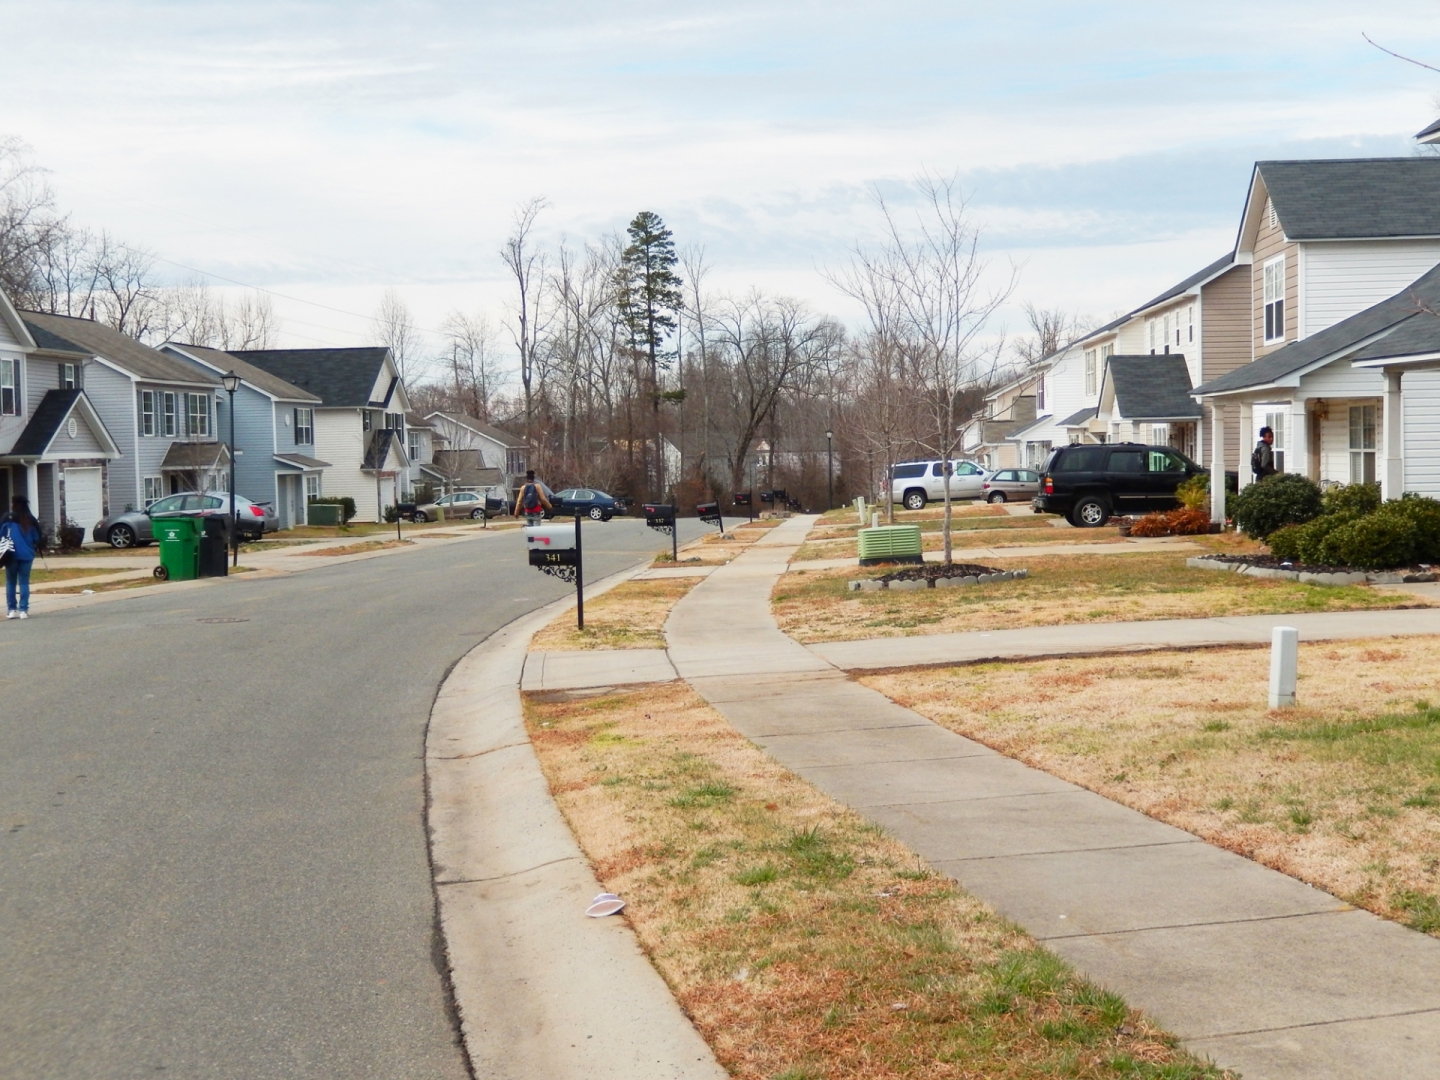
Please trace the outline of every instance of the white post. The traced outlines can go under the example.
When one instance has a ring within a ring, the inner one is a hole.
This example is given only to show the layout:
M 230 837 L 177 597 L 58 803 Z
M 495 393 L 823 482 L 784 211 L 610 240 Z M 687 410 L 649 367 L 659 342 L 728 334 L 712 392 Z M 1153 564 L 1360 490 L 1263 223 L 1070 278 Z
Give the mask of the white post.
M 1238 439 L 1239 451 L 1238 472 L 1239 486 L 1242 490 L 1255 480 L 1251 469 L 1251 456 L 1256 440 L 1253 417 L 1253 404 L 1243 400 L 1240 404 L 1239 431 Z
M 1286 433 L 1286 472 L 1318 480 L 1318 477 L 1310 477 L 1309 438 L 1307 423 L 1307 401 L 1302 398 L 1296 398 L 1291 401 L 1290 418 L 1290 431 Z
M 1212 522 L 1223 524 L 1225 520 L 1225 487 L 1224 422 L 1221 403 L 1219 399 L 1212 398 L 1210 403 L 1211 411 L 1210 467 L 1211 471 L 1210 506 Z
M 1401 386 L 1402 374 L 1400 370 L 1384 369 L 1386 383 L 1383 407 L 1383 448 L 1384 466 L 1382 476 L 1382 499 L 1389 500 L 1400 498 L 1404 487 L 1403 406 Z
M 878 528 L 880 524 L 880 513 L 877 511 L 873 511 L 871 517 L 871 528 Z
M 1298 668 L 1298 629 L 1278 625 L 1273 630 L 1269 688 L 1269 707 L 1273 709 L 1285 707 L 1293 707 L 1296 703 L 1296 687 Z

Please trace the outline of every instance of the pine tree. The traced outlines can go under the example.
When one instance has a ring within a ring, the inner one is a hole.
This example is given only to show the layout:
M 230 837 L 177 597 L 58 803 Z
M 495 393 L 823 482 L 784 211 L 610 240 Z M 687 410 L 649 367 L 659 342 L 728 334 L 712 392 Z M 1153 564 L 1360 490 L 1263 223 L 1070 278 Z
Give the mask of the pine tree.
M 682 280 L 673 272 L 678 261 L 671 233 L 658 215 L 648 211 L 638 213 L 627 228 L 629 243 L 622 255 L 619 306 L 635 352 L 647 357 L 655 455 L 655 497 L 663 498 L 665 489 L 663 443 L 661 435 L 659 373 L 674 356 L 663 349 L 664 342 L 676 327 L 674 313 L 683 308 Z

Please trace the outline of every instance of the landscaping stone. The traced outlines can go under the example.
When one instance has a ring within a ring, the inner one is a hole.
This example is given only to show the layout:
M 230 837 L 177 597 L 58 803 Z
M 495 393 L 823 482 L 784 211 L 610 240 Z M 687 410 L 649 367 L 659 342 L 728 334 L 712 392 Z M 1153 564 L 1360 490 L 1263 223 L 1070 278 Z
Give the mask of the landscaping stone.
M 1297 579 L 1302 583 L 1330 585 L 1343 585 L 1362 584 L 1367 581 L 1367 573 L 1359 571 L 1353 572 L 1314 573 L 1306 572 L 1300 572 Z M 1398 575 L 1386 575 L 1396 577 L 1398 581 Z
M 930 582 L 923 580 L 898 580 L 896 581 L 891 581 L 888 586 L 891 591 L 907 591 L 927 588 Z
M 1405 575 L 1397 572 L 1372 572 L 1367 575 L 1361 575 L 1362 579 L 1366 579 L 1373 584 L 1399 584 L 1405 582 Z
M 886 583 L 882 581 L 874 579 L 868 579 L 858 583 L 864 591 L 877 591 L 882 590 L 886 587 Z
M 977 585 L 980 579 L 978 576 L 966 576 L 959 579 L 960 583 L 964 585 Z

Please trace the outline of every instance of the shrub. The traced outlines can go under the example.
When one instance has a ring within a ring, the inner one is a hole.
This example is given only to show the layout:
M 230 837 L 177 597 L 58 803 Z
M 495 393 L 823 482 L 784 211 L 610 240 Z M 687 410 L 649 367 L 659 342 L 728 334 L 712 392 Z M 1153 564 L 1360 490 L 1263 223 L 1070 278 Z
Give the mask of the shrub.
M 1415 543 L 1415 557 L 1417 561 L 1440 562 L 1440 500 L 1407 493 L 1399 500 L 1386 504 L 1387 509 L 1393 508 L 1394 513 L 1404 516 L 1414 524 L 1416 530 Z
M 1416 560 L 1419 531 L 1414 520 L 1395 503 L 1390 503 L 1373 513 L 1341 523 L 1320 544 L 1320 561 L 1328 564 L 1350 566 L 1368 570 L 1384 570 L 1409 565 Z
M 308 499 L 310 503 L 334 505 L 340 505 L 343 509 L 343 521 L 348 524 L 354 517 L 357 511 L 355 500 L 350 496 L 342 497 L 320 497 Z
M 1207 510 L 1209 503 L 1210 495 L 1209 474 L 1198 474 L 1180 485 L 1176 490 L 1176 496 L 1186 510 Z
M 1171 511 L 1156 512 L 1143 516 L 1132 526 L 1131 535 L 1145 537 L 1176 535 L 1195 535 L 1207 533 L 1211 524 L 1207 510 L 1183 508 Z
M 1321 514 L 1327 516 L 1337 516 L 1347 520 L 1351 520 L 1374 512 L 1381 507 L 1380 487 L 1377 483 L 1339 485 L 1330 488 L 1322 495 Z
M 1334 516 L 1323 516 L 1301 525 L 1287 526 L 1271 534 L 1266 541 L 1272 553 L 1278 557 L 1304 563 L 1319 563 L 1325 561 L 1322 552 L 1325 539 L 1338 527 L 1346 523 L 1346 519 Z
M 1321 514 L 1322 499 L 1319 487 L 1307 478 L 1294 474 L 1276 474 L 1251 485 L 1239 493 L 1234 500 L 1233 517 L 1238 526 L 1248 535 L 1262 541 L 1272 533 L 1287 525 L 1302 524 L 1317 518 Z

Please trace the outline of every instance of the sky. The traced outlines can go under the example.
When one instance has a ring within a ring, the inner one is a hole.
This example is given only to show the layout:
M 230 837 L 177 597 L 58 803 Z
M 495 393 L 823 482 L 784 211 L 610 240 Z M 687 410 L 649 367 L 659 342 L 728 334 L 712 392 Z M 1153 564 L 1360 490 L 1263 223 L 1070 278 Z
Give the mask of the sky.
M 147 2 L 143 0 L 0 0 L 0 133 L 26 140 L 73 219 L 153 252 L 166 278 L 270 290 L 289 346 L 350 345 L 374 341 L 373 317 L 384 289 L 396 288 L 430 332 L 455 308 L 505 319 L 509 291 L 498 252 L 521 202 L 543 196 L 540 237 L 577 245 L 621 229 L 642 208 L 661 214 L 681 245 L 703 246 L 716 292 L 783 292 L 850 322 L 858 315 L 826 277 L 878 233 L 875 190 L 903 208 L 916 175 L 958 176 L 993 272 L 1019 281 L 999 323 L 1017 333 L 1024 301 L 1099 319 L 1137 305 L 1230 249 L 1255 159 L 1412 154 L 1412 134 L 1440 115 L 1440 75 L 1385 56 L 1361 36 L 1440 67 L 1440 7 L 1431 1 L 1213 3 L 832 1 L 415 3 Z

